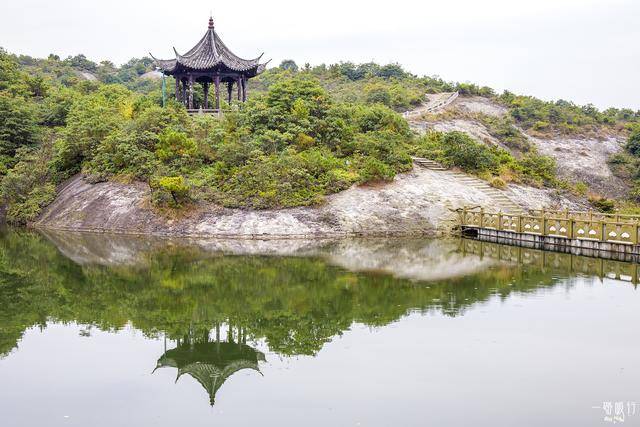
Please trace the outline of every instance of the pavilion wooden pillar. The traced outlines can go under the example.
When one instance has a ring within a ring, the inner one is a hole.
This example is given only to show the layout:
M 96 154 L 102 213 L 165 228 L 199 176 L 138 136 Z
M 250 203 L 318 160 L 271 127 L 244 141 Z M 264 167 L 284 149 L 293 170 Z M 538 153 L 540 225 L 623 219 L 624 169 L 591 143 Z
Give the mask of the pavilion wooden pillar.
M 203 107 L 205 110 L 208 109 L 209 101 L 208 103 L 209 87 L 209 82 L 203 82 L 203 86 L 204 100 Z
M 220 109 L 220 76 L 216 75 L 214 79 L 215 89 L 215 109 L 218 110 Z
M 177 78 L 175 78 L 175 98 L 177 102 L 180 102 L 180 80 Z
M 242 76 L 242 102 L 246 102 L 247 98 L 247 80 L 245 76 Z
M 188 106 L 189 110 L 194 108 L 193 99 L 193 87 L 194 79 L 192 75 L 190 75 L 188 79 Z
M 182 103 L 186 108 L 187 104 L 187 86 L 186 82 L 187 82 L 186 78 L 182 78 L 181 80 L 182 90 L 182 94 L 181 99 Z
M 241 76 L 237 78 L 236 82 L 238 87 L 237 88 L 237 99 L 238 101 L 242 101 L 242 78 Z
M 232 101 L 233 85 L 233 81 L 229 81 L 227 84 L 228 100 L 229 105 L 230 105 Z

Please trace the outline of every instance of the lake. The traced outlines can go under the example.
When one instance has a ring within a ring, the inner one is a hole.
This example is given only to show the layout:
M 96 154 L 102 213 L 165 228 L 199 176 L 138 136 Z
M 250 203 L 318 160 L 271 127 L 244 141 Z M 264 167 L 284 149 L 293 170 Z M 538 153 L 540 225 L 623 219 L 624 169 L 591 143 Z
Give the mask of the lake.
M 9 230 L 0 235 L 0 420 L 2 426 L 393 426 L 595 426 L 613 424 L 640 425 L 640 342 L 637 331 L 640 318 L 637 265 L 465 240 L 389 239 L 301 240 L 169 240 L 154 238 Z

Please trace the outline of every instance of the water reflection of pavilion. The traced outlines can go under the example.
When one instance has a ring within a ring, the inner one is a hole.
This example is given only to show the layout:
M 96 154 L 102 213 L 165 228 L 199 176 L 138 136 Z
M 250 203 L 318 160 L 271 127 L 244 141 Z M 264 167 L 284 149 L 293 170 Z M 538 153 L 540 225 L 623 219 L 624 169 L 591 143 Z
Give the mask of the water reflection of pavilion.
M 159 358 L 154 372 L 159 368 L 167 367 L 178 368 L 176 383 L 182 375 L 187 374 L 199 382 L 208 393 L 211 405 L 215 404 L 216 393 L 228 378 L 235 373 L 244 369 L 250 369 L 260 373 L 258 362 L 266 360 L 263 353 L 247 345 L 243 329 L 238 329 L 235 340 L 233 331 L 230 326 L 225 341 L 220 339 L 220 330 L 216 327 L 216 340 L 210 341 L 208 333 L 199 339 L 190 334 L 182 339 L 178 339 L 176 348 L 167 351 Z

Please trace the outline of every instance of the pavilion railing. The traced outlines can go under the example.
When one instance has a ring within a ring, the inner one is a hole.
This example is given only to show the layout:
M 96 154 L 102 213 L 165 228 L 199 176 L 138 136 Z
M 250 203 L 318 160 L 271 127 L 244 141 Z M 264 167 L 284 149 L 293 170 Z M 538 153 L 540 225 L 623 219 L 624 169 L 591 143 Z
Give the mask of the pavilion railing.
M 554 211 L 534 210 L 527 214 L 517 215 L 499 212 L 488 212 L 481 208 L 464 208 L 459 211 L 462 227 L 477 228 L 535 235 L 622 244 L 637 245 L 640 241 L 640 216 L 628 215 L 606 214 L 591 212 Z
M 187 109 L 188 114 L 220 114 L 224 111 L 221 109 L 205 109 L 199 108 L 201 109 Z

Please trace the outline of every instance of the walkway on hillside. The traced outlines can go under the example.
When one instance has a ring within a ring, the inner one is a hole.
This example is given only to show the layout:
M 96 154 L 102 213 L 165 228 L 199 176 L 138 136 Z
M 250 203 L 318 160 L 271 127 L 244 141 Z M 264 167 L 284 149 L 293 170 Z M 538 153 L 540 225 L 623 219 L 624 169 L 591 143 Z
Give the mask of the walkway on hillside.
M 425 114 L 430 114 L 438 112 L 446 107 L 456 100 L 459 94 L 458 92 L 445 92 L 442 93 L 431 95 L 427 98 L 428 102 L 424 103 L 419 107 L 413 110 L 409 111 L 403 113 L 403 117 L 408 120 L 416 119 Z
M 413 157 L 414 163 L 418 166 L 447 175 L 464 185 L 468 187 L 473 188 L 483 193 L 491 198 L 496 203 L 491 207 L 496 210 L 501 210 L 502 212 L 517 215 L 522 215 L 527 212 L 509 196 L 507 190 L 502 190 L 491 186 L 485 181 L 463 172 L 451 171 L 433 160 L 417 157 Z

